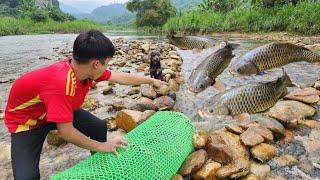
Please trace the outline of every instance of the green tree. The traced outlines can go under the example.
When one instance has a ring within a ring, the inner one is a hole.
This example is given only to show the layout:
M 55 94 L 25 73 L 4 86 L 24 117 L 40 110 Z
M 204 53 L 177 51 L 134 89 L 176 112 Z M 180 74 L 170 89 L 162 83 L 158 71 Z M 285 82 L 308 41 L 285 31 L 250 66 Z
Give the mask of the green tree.
M 202 0 L 204 1 L 200 4 L 199 5 L 200 9 L 205 10 L 212 10 L 216 12 L 228 12 L 232 10 L 240 4 L 238 0 Z
M 176 11 L 176 9 L 172 4 L 170 0 L 129 0 L 126 5 L 127 9 L 132 12 L 137 14 L 136 15 L 136 22 L 137 26 L 160 26 L 166 23 L 169 18 L 175 15 Z

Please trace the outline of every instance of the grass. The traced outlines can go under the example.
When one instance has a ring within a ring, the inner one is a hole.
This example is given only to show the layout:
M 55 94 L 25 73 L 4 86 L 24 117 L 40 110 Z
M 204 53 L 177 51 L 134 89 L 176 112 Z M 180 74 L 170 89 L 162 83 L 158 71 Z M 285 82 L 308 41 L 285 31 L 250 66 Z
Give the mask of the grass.
M 250 32 L 271 32 L 284 31 L 309 35 L 320 33 L 320 3 L 301 3 L 296 6 L 287 5 L 274 9 L 253 9 L 237 8 L 225 14 L 221 13 L 217 13 L 210 11 L 205 11 L 195 10 L 170 19 L 164 26 L 163 29 L 168 32 L 171 31 L 178 31 L 194 33 L 205 33 L 226 31 L 233 32 L 231 31 Z
M 62 22 L 58 22 L 51 20 L 50 20 L 46 22 L 35 22 L 28 18 L 21 19 L 17 19 L 12 17 L 0 17 L 0 36 L 11 35 L 31 34 L 52 33 L 78 33 L 86 30 L 93 29 L 97 29 L 101 31 L 106 31 L 106 27 L 102 25 L 88 21 L 84 20 L 79 20 Z

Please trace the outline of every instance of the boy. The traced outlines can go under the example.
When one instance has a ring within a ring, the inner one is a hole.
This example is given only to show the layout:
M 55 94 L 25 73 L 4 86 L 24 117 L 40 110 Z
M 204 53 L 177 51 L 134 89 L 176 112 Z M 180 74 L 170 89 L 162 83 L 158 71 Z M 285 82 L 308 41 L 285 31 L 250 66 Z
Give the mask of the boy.
M 123 148 L 128 144 L 123 138 L 113 139 L 106 142 L 106 138 L 107 128 L 104 122 L 87 111 L 80 108 L 88 91 L 92 85 L 93 81 L 103 81 L 107 80 L 115 83 L 132 85 L 145 84 L 150 84 L 157 87 L 167 83 L 147 77 L 142 77 L 124 73 L 111 72 L 105 68 L 115 52 L 115 48 L 111 41 L 100 32 L 95 30 L 91 30 L 81 34 L 75 40 L 73 48 L 73 57 L 34 71 L 27 73 L 15 81 L 11 89 L 5 112 L 5 123 L 11 135 L 11 154 L 14 179 L 21 180 L 40 179 L 39 166 L 39 162 L 41 150 L 45 139 L 49 131 L 53 129 L 57 129 L 60 136 L 69 142 L 86 149 L 97 152 L 116 152 L 117 147 Z

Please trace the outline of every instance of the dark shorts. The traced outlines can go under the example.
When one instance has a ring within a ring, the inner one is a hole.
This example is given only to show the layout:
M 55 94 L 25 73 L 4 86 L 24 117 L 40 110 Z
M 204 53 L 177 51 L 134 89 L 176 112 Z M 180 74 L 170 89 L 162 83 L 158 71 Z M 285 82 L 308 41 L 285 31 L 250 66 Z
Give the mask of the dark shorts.
M 11 134 L 11 155 L 12 161 L 13 175 L 15 180 L 32 180 L 40 178 L 39 165 L 40 155 L 44 141 L 47 135 L 50 130 L 56 129 L 56 123 L 50 123 L 35 129 L 28 131 L 18 133 L 14 134 Z M 87 136 L 97 141 L 101 142 L 105 142 L 106 138 L 107 128 L 105 122 L 93 115 L 89 112 L 82 109 L 77 109 L 73 114 L 73 123 L 74 127 Z

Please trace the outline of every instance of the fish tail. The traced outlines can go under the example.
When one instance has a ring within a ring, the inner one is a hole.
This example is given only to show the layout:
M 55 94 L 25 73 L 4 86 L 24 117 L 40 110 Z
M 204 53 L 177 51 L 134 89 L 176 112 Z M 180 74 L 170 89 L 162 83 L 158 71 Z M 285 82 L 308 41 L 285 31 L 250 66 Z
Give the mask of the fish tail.
M 320 62 L 320 55 L 314 52 L 310 51 L 307 56 L 307 61 L 312 63 L 315 62 Z
M 284 85 L 286 87 L 291 86 L 293 84 L 292 81 L 288 75 L 285 71 L 283 67 L 282 68 L 283 76 L 282 74 L 281 78 L 278 79 L 277 84 L 282 85 Z

